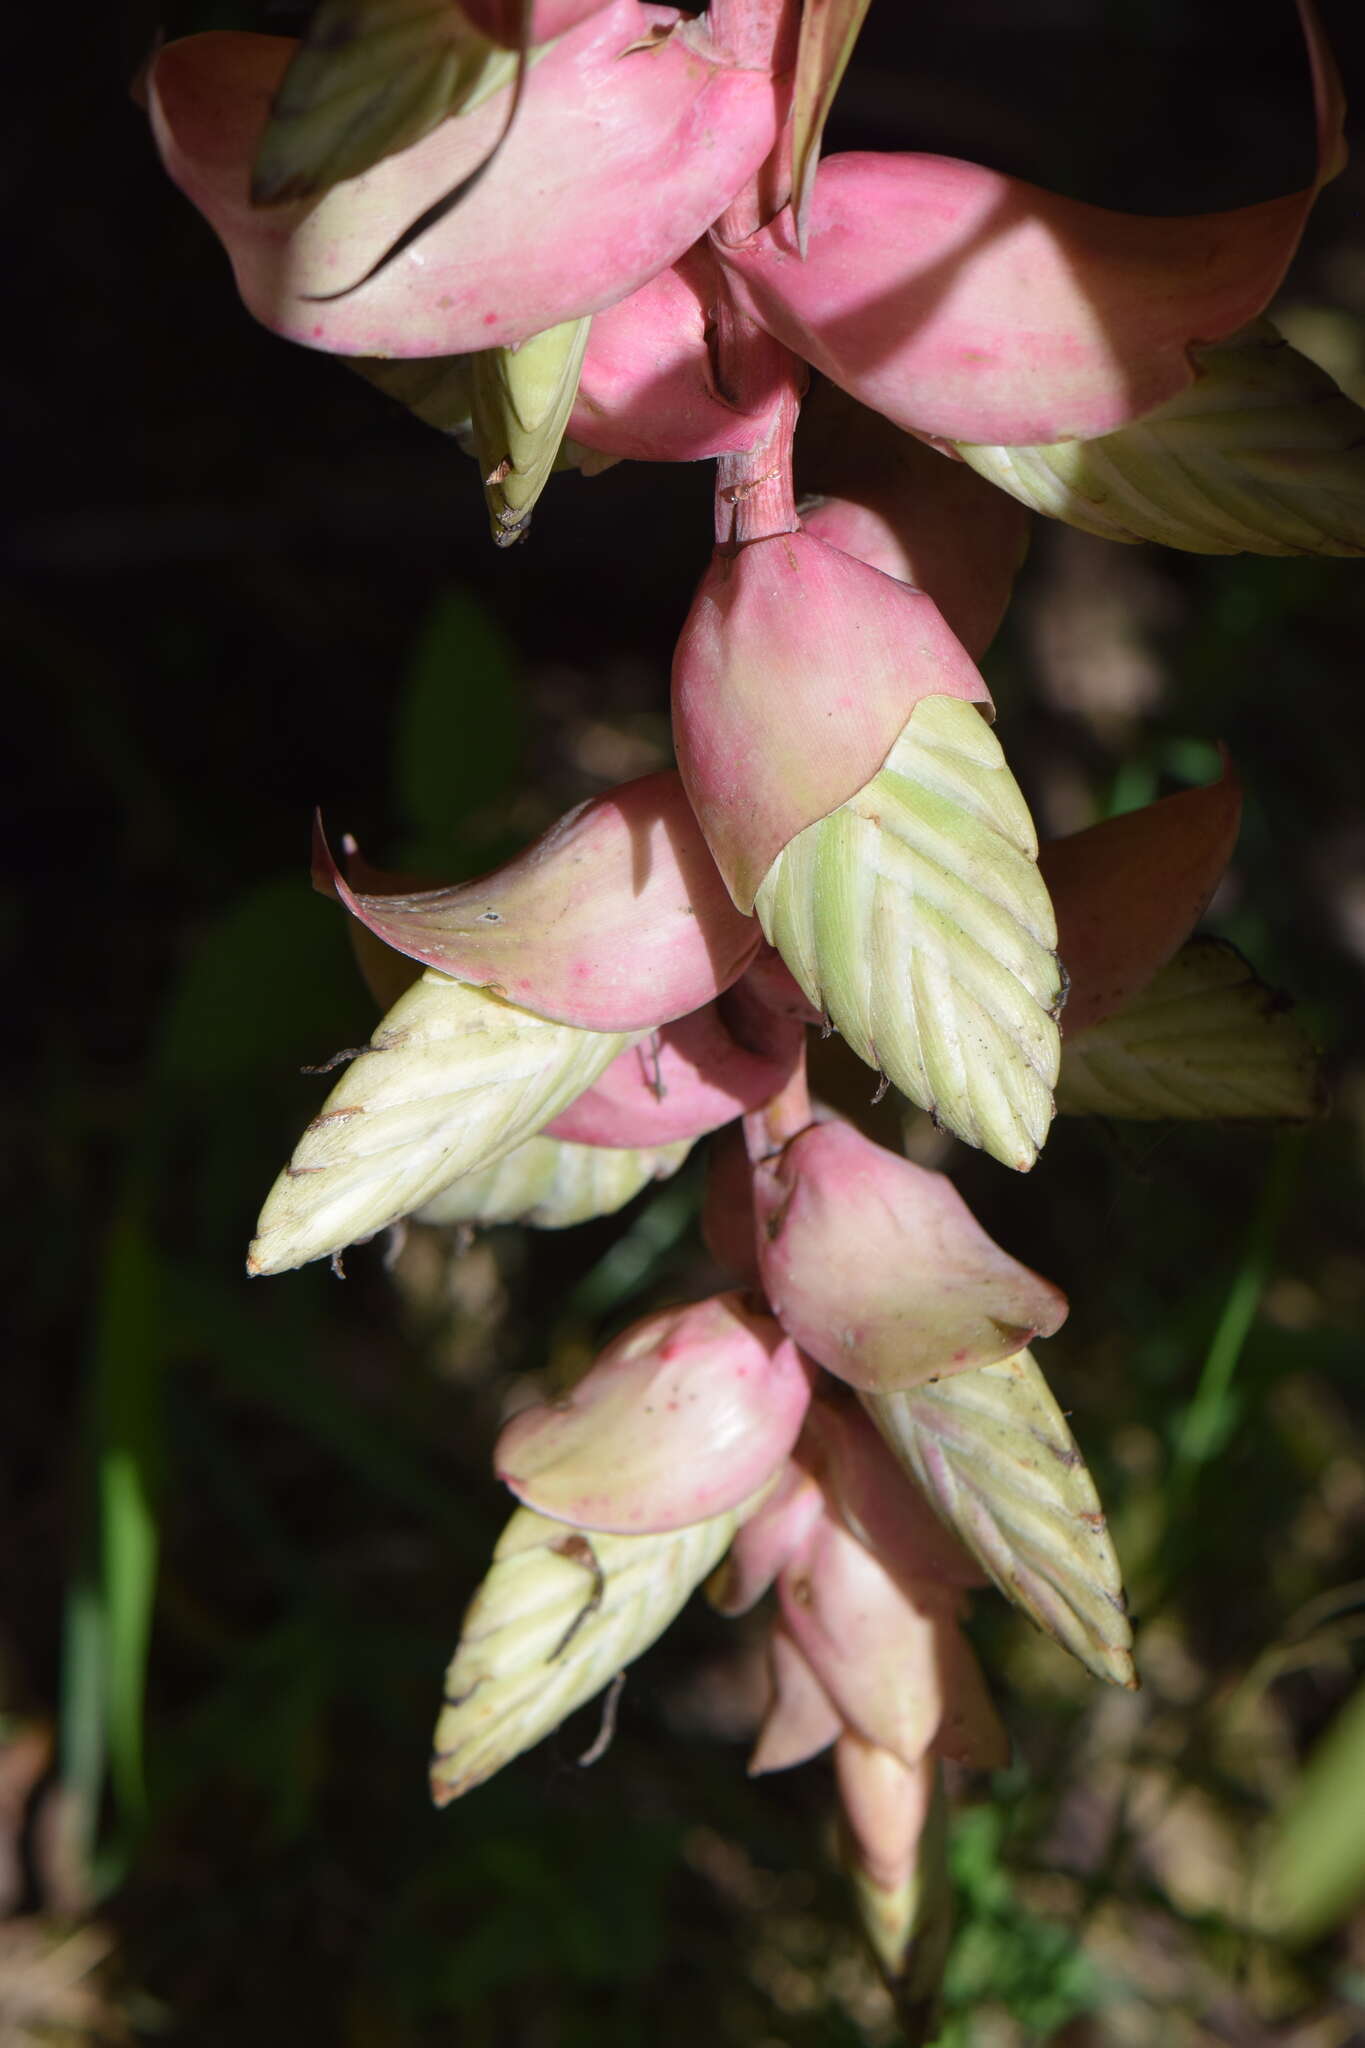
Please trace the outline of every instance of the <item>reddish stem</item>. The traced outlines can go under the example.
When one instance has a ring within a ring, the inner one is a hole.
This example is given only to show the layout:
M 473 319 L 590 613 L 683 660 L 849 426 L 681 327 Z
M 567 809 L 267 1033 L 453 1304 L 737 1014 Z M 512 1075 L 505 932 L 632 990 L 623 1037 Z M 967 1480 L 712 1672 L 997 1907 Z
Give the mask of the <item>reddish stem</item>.
M 781 212 L 791 198 L 791 108 L 792 74 L 796 60 L 802 0 L 712 0 L 706 18 L 714 45 L 730 64 L 770 74 L 777 90 L 780 124 L 777 143 L 767 160 L 733 199 L 711 230 L 724 245 L 741 243 Z
M 743 1123 L 745 1143 L 750 1161 L 755 1164 L 778 1154 L 789 1141 L 810 1125 L 812 1114 L 806 1074 L 804 1041 L 788 1079 L 776 1096 L 760 1109 L 745 1116 Z
M 750 448 L 721 455 L 716 464 L 715 533 L 718 546 L 731 551 L 753 541 L 797 530 L 792 464 L 793 437 L 807 374 L 801 361 L 736 306 L 722 280 L 712 347 L 717 383 L 725 398 L 739 410 L 765 420 Z
M 715 507 L 716 544 L 726 550 L 797 529 L 792 472 L 792 439 L 806 376 L 804 365 L 736 305 L 721 271 L 711 347 L 717 388 L 738 411 L 765 421 L 750 449 L 719 457 Z M 790 196 L 790 73 L 796 57 L 802 0 L 712 0 L 706 19 L 713 43 L 732 65 L 768 72 L 781 92 L 782 122 L 776 146 L 765 163 L 733 198 L 710 231 L 717 244 L 732 246 L 747 239 L 786 205 Z
M 728 62 L 740 68 L 762 70 L 776 76 L 789 70 L 794 62 L 801 0 L 712 0 L 705 17 L 713 41 Z

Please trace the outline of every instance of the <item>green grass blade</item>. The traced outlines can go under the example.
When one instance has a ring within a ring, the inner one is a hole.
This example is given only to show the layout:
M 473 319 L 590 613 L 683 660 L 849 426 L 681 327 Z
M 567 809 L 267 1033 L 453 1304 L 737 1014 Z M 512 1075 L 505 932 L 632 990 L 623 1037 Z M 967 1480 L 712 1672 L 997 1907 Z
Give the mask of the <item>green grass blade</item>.
M 1188 1501 L 1200 1469 L 1224 1446 L 1236 1418 L 1231 1396 L 1235 1375 L 1269 1272 L 1280 1227 L 1290 1199 L 1302 1155 L 1303 1134 L 1296 1132 L 1279 1137 L 1239 1266 L 1231 1284 L 1192 1399 L 1177 1429 L 1168 1496 L 1173 1522 Z
M 162 1347 L 157 1263 L 135 1196 L 129 1196 L 117 1216 L 106 1253 L 103 1288 L 95 1334 L 95 1407 L 98 1424 L 95 1464 L 103 1622 L 108 1755 L 111 1781 L 123 1821 L 132 1828 L 141 1823 L 146 1805 L 143 1748 L 143 1711 L 156 1579 L 159 1532 L 155 1493 L 160 1448 Z
M 1357 1688 L 1311 1757 L 1269 1841 L 1263 1867 L 1267 1926 L 1296 1945 L 1313 1940 L 1336 1924 L 1365 1894 L 1365 1684 Z

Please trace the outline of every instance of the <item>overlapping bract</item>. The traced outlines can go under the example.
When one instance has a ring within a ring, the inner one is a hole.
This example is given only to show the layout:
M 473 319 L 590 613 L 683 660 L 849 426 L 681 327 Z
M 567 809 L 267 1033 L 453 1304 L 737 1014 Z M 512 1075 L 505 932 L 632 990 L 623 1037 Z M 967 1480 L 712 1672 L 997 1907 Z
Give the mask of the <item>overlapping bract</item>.
M 993 1362 L 1059 1327 L 1067 1306 L 1060 1292 L 1003 1254 L 978 1226 L 950 1181 L 883 1150 L 848 1126 L 831 1121 L 805 1130 L 774 1160 L 759 1163 L 754 1174 L 760 1273 L 764 1290 L 793 1336 L 828 1370 L 859 1389 L 892 1391 Z
M 661 772 L 622 786 L 573 809 L 522 854 L 493 874 L 444 889 L 413 892 L 400 886 L 352 890 L 319 833 L 314 850 L 314 880 L 324 893 L 334 893 L 366 928 L 389 947 L 463 982 L 489 988 L 541 1016 L 595 1031 L 649 1031 L 689 1014 L 732 985 L 753 956 L 762 935 L 731 905 L 677 775 Z
M 1309 1119 L 1323 1107 L 1323 1086 L 1316 1052 L 1287 998 L 1266 987 L 1233 946 L 1211 937 L 1190 941 L 1124 1008 L 1066 1041 L 1058 1089 L 1058 1109 L 1064 1113 L 1143 1119 Z
M 421 140 L 451 115 L 467 112 L 512 80 L 517 59 L 476 31 L 465 12 L 448 0 L 321 0 L 282 78 L 252 167 L 251 198 L 258 207 L 310 198 L 345 180 L 357 177 L 381 160 Z
M 384 268 L 360 292 L 349 292 L 407 227 L 488 159 L 506 122 L 508 87 L 320 199 L 261 211 L 250 204 L 249 177 L 271 103 L 294 53 L 288 38 L 212 33 L 169 45 L 159 54 L 147 81 L 152 118 L 166 167 L 224 240 L 248 309 L 273 330 L 302 344 L 348 355 L 440 356 L 510 345 L 615 302 L 680 257 L 769 153 L 777 132 L 777 95 L 772 79 L 710 53 L 703 25 L 632 0 L 612 0 L 565 33 L 528 72 L 521 108 L 504 145 L 462 205 L 433 228 L 420 247 Z
M 665 1533 L 739 1506 L 772 1477 L 795 1443 L 809 1400 L 809 1378 L 795 1347 L 774 1316 L 750 1312 L 737 1294 L 648 1317 L 613 1342 L 565 1400 L 522 1411 L 505 1429 L 494 1452 L 494 1468 L 518 1499 L 538 1512 L 592 1531 Z
M 1030 1168 L 1047 1136 L 1060 1051 L 1057 1017 L 1064 994 L 1052 908 L 1037 866 L 1037 842 L 1029 814 L 993 734 L 971 705 L 933 696 L 917 707 L 881 769 L 851 799 L 795 837 L 776 857 L 756 894 L 757 917 L 805 994 L 865 1061 L 955 1134 L 1021 1171 Z
M 514 1513 L 494 1553 L 491 1568 L 466 1612 L 459 1646 L 449 1667 L 431 1767 L 432 1796 L 439 1806 L 470 1790 L 553 1730 L 575 1708 L 593 1697 L 656 1639 L 722 1555 L 738 1523 L 733 1512 L 662 1535 L 587 1535 L 522 1508 Z
M 693 808 L 738 908 L 748 912 L 773 863 L 805 827 L 857 796 L 886 761 L 918 703 L 945 696 L 990 705 L 989 691 L 932 600 L 800 530 L 753 542 L 732 555 L 718 550 L 680 635 L 673 670 L 674 726 L 680 769 Z
M 996 1364 L 905 1393 L 865 1396 L 869 1414 L 945 1520 L 1005 1594 L 1100 1677 L 1128 1687 L 1136 1683 L 1119 1569 L 1093 1482 L 1057 1404 L 1033 1358 L 1026 1352 Z
M 1109 540 L 1159 542 L 1195 553 L 1359 555 L 1365 551 L 1365 414 L 1326 373 L 1286 343 L 1268 321 L 1257 321 L 1217 346 L 1194 351 L 1198 374 L 1190 387 L 1141 419 L 1098 439 L 1032 447 L 960 446 L 964 462 L 1027 506 Z
M 459 1177 L 489 1167 L 536 1133 L 604 1070 L 624 1044 L 621 1034 L 593 1032 L 544 1020 L 489 993 L 427 970 L 389 1012 L 305 1131 L 265 1202 L 247 1263 L 252 1274 L 274 1273 L 332 1255 L 419 1210 Z
M 539 1228 L 560 1229 L 615 1213 L 653 1181 L 668 1178 L 680 1167 L 692 1147 L 688 1140 L 646 1149 L 573 1143 L 538 1134 L 489 1166 L 464 1174 L 414 1212 L 414 1221 L 435 1225 L 487 1226 L 502 1223 L 525 1223 Z

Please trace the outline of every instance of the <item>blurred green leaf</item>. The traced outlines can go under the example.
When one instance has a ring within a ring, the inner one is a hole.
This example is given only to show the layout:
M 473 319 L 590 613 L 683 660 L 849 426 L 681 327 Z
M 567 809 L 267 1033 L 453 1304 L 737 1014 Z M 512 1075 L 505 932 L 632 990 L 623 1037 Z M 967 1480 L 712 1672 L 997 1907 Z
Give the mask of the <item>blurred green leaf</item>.
M 179 1346 L 209 1355 L 238 1389 L 287 1420 L 378 1493 L 432 1522 L 452 1538 L 468 1537 L 480 1520 L 470 1505 L 454 1497 L 423 1460 L 430 1444 L 408 1445 L 392 1430 L 377 1428 L 375 1419 L 314 1356 L 327 1337 L 316 1290 L 308 1301 L 305 1288 L 292 1278 L 268 1317 L 257 1316 L 244 1297 L 249 1283 L 230 1284 L 222 1275 L 201 1269 L 167 1276 L 168 1298 L 174 1310 Z M 339 1284 L 319 1272 L 314 1288 Z
M 1296 1945 L 1307 1943 L 1330 1929 L 1365 1896 L 1365 1684 L 1357 1688 L 1310 1759 L 1271 1837 L 1264 1859 L 1265 1925 Z
M 414 650 L 398 714 L 394 761 L 395 792 L 409 838 L 403 859 L 412 866 L 448 866 L 471 814 L 498 803 L 518 769 L 526 730 L 525 709 L 513 651 L 499 627 L 471 594 L 454 588 L 440 597 L 426 620 Z
M 145 1808 L 142 1720 L 158 1554 L 158 1522 L 155 1498 L 161 1436 L 161 1274 L 137 1201 L 130 1196 L 116 1220 L 107 1250 L 95 1332 L 94 1395 L 98 1420 L 98 1488 L 108 1753 L 112 1783 L 126 1823 L 138 1824 Z
M 1233 1380 L 1269 1274 L 1276 1241 L 1296 1181 L 1303 1148 L 1303 1134 L 1295 1131 L 1277 1139 L 1272 1166 L 1264 1181 L 1241 1261 L 1230 1287 L 1193 1396 L 1177 1425 L 1168 1496 L 1172 1528 L 1178 1526 L 1199 1472 L 1227 1441 L 1234 1423 Z
M 1006 1861 L 1008 1817 L 999 1805 L 982 1805 L 956 1815 L 952 1829 L 951 1858 L 962 1923 L 950 1955 L 945 1984 L 946 2020 L 938 2048 L 971 2048 L 981 2038 L 983 2009 L 993 2004 L 1006 2010 L 1032 2040 L 1050 2039 L 1066 2022 L 1107 2002 L 1114 1992 L 1082 1951 L 1072 1930 L 1037 1917 L 1018 1896 Z
M 105 1604 L 98 1578 L 98 1548 L 93 1532 L 88 1532 L 67 1590 L 63 1620 L 59 1733 L 62 1781 L 72 1805 L 71 1843 L 82 1867 L 88 1867 L 93 1855 L 107 1756 Z
M 673 1248 L 680 1242 L 695 1217 L 700 1199 L 697 1172 L 684 1169 L 664 1191 L 652 1198 L 600 1260 L 581 1278 L 565 1305 L 565 1317 L 594 1322 L 612 1316 L 627 1299 L 648 1286 Z
M 298 875 L 273 878 L 247 892 L 203 933 L 185 966 L 163 1016 L 149 1092 L 178 1120 L 197 1102 L 223 1122 L 221 1091 L 239 1080 L 256 1094 L 267 1077 L 324 1057 L 345 1041 L 346 1030 L 363 1025 L 362 1036 L 369 1032 L 372 1009 L 350 955 L 342 913 L 315 895 L 307 878 L 307 839 L 301 832 Z

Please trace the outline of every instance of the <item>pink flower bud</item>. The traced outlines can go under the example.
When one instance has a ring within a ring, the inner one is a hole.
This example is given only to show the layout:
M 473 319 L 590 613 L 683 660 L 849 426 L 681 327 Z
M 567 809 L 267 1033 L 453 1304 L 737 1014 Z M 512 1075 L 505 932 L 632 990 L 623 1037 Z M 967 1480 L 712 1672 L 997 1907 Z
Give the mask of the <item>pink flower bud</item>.
M 845 1732 L 836 1746 L 835 1765 L 843 1814 L 847 1864 L 858 1915 L 874 1955 L 892 1993 L 907 2048 L 937 2040 L 940 2030 L 941 1985 L 952 1930 L 952 1894 L 947 1847 L 946 1815 L 940 1767 L 928 1758 L 909 1768 L 884 1749 Z
M 879 1393 L 902 1389 L 1014 1355 L 1036 1335 L 1054 1333 L 1068 1313 L 1065 1296 L 1007 1255 L 981 1229 L 949 1180 L 885 1150 L 846 1124 L 831 1122 L 807 1128 L 753 1175 L 764 1289 L 787 1330 L 818 1363 L 855 1386 Z
M 956 1624 L 953 1595 L 919 1586 L 912 1600 L 863 1546 L 828 1516 L 816 1525 L 796 1559 L 785 1567 L 778 1582 L 783 1622 L 846 1723 L 867 1740 L 887 1748 L 906 1765 L 914 1766 L 946 1733 L 955 1751 L 964 1747 L 954 1722 L 968 1718 L 979 1741 L 983 1735 L 981 1680 Z M 1002 1734 L 993 1746 L 995 1756 L 1007 1751 Z M 960 1692 L 966 1697 L 966 1709 L 955 1705 Z
M 796 1440 L 809 1398 L 808 1371 L 772 1316 L 750 1313 L 735 1294 L 648 1316 L 614 1341 L 564 1401 L 525 1410 L 506 1425 L 494 1450 L 495 1471 L 521 1501 L 542 1515 L 589 1529 L 625 1534 L 660 1533 L 708 1520 L 748 1499 L 782 1466 Z
M 678 644 L 673 673 L 674 733 L 679 765 L 694 809 L 736 904 L 746 912 L 773 861 L 793 837 L 860 791 L 882 766 L 918 702 L 933 695 L 990 703 L 986 686 L 931 600 L 800 530 L 753 542 L 732 555 L 717 553 L 699 588 Z
M 1219 782 L 1177 794 L 1042 846 L 1038 861 L 1058 915 L 1058 951 L 1071 982 L 1062 1020 L 1064 1034 L 1074 1035 L 1121 1009 L 1169 961 L 1197 923 L 1217 887 L 1235 846 L 1241 815 L 1241 787 L 1229 762 Z
M 315 201 L 262 210 L 249 204 L 249 176 L 275 91 L 295 46 L 288 39 L 222 33 L 193 37 L 162 49 L 149 77 L 149 108 L 165 168 L 225 242 L 247 308 L 274 331 L 309 346 L 356 356 L 442 356 L 509 345 L 616 302 L 671 263 L 699 237 L 774 146 L 777 122 L 774 82 L 766 75 L 713 62 L 704 28 L 669 9 L 611 0 L 555 42 L 528 72 L 522 104 L 505 144 L 459 205 L 362 289 L 348 293 L 407 227 L 488 159 L 505 123 L 510 87 Z
M 806 1762 L 831 1745 L 843 1732 L 844 1722 L 801 1650 L 779 1620 L 774 1623 L 768 1637 L 768 1657 L 772 1697 L 747 1769 L 751 1777 L 786 1769 Z
M 897 1581 L 908 1588 L 917 1583 L 964 1588 L 983 1586 L 987 1581 L 979 1566 L 944 1526 L 861 1408 L 844 1396 L 816 1398 L 807 1416 L 801 1444 L 801 1458 L 816 1473 L 830 1508 Z
M 413 893 L 356 892 L 349 887 L 319 833 L 314 844 L 314 880 L 388 945 L 465 983 L 489 988 L 535 1014 L 593 1030 L 650 1030 L 700 1008 L 739 977 L 762 938 L 756 921 L 736 915 L 676 774 L 666 771 L 639 779 L 573 809 L 523 853 L 490 875 L 446 889 Z
M 719 1613 L 732 1617 L 748 1612 L 773 1585 L 780 1571 L 798 1553 L 825 1508 L 820 1488 L 800 1464 L 789 1463 L 775 1488 L 740 1527 L 725 1558 L 708 1587 L 708 1599 Z
M 846 1734 L 836 1748 L 836 1768 L 840 1800 L 860 1866 L 879 1889 L 890 1892 L 905 1884 L 914 1864 L 917 1846 L 929 1814 L 937 1782 L 937 1768 L 928 1757 L 910 1768 L 888 1751 Z
M 800 1055 L 800 1043 L 788 1040 L 777 1053 L 752 1053 L 739 1044 L 727 1029 L 713 1003 L 675 1022 L 622 1053 L 589 1090 L 556 1118 L 546 1134 L 579 1143 L 618 1147 L 648 1147 L 706 1135 L 770 1100 L 786 1081 Z
M 806 260 L 800 260 L 790 209 L 739 247 L 721 249 L 746 307 L 768 330 L 845 390 L 905 428 L 967 442 L 1031 444 L 1103 435 L 1151 410 L 1191 384 L 1195 371 L 1188 348 L 1225 337 L 1261 312 L 1283 278 L 1317 189 L 1339 164 L 1342 105 L 1339 86 L 1316 20 L 1304 6 L 1318 105 L 1319 170 L 1309 190 L 1234 211 L 1179 219 L 1126 216 L 1060 197 L 973 164 L 922 155 L 854 154 L 830 157 L 819 166 L 810 211 Z

